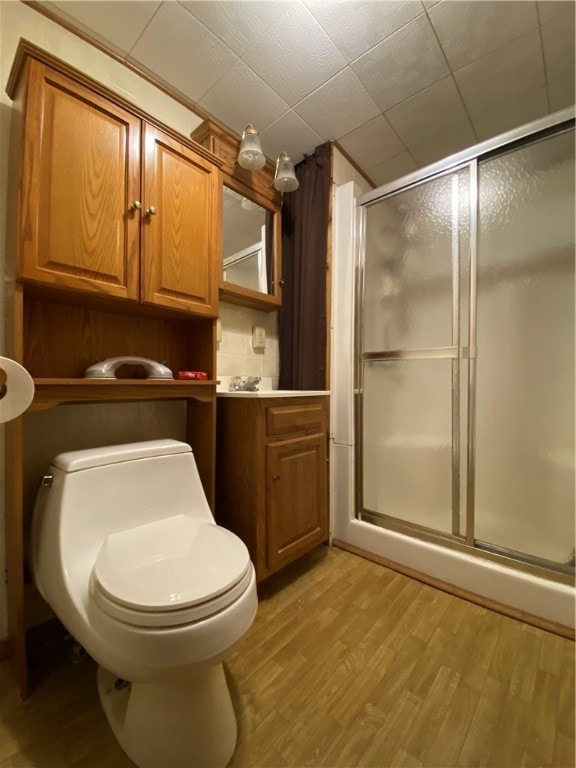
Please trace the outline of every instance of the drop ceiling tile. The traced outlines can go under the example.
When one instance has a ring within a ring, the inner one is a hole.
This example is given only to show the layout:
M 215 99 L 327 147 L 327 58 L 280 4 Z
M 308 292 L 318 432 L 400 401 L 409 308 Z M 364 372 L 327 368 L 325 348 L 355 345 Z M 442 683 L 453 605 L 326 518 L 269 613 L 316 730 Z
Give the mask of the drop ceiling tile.
M 292 107 L 346 66 L 346 61 L 315 19 L 303 5 L 296 5 L 286 13 L 242 55 L 242 59 Z
M 422 14 L 355 61 L 351 66 L 383 112 L 387 110 L 449 74 L 448 66 L 426 14 Z
M 410 152 L 418 164 L 423 167 L 433 163 L 474 145 L 478 143 L 473 129 L 468 125 L 461 125 L 456 128 L 433 137 L 417 145 L 410 148 Z
M 238 60 L 234 53 L 177 2 L 164 2 L 132 50 L 129 58 L 154 73 L 194 101 L 198 101 Z
M 500 104 L 524 93 L 535 91 L 546 84 L 539 30 L 535 30 L 488 54 L 455 72 L 454 77 L 468 111 L 471 117 L 491 111 Z
M 442 102 L 443 85 L 434 85 L 451 74 L 429 19 L 433 20 L 450 56 L 476 56 L 478 45 L 500 46 L 456 70 L 454 78 L 480 140 L 541 116 L 546 93 L 551 112 L 574 103 L 574 2 L 548 0 L 536 3 L 541 26 L 541 44 L 537 44 L 535 32 L 522 33 L 523 25 L 534 18 L 534 2 L 440 2 L 408 0 L 404 2 L 319 0 L 221 0 L 217 2 L 166 2 L 131 0 L 120 2 L 58 0 L 43 4 L 87 34 L 130 59 L 204 108 L 240 133 L 247 119 L 263 131 L 268 124 L 270 140 L 300 157 L 341 130 L 340 145 L 364 168 L 379 166 L 394 158 L 409 158 L 404 144 L 383 114 L 367 119 L 363 112 L 372 99 L 380 110 L 385 110 L 411 147 L 418 147 L 418 156 L 428 162 L 436 137 L 442 136 L 453 106 L 455 113 L 451 125 L 458 138 L 465 124 L 450 96 Z M 132 92 L 129 80 L 119 79 L 116 88 L 137 104 L 145 99 Z M 346 91 L 351 69 L 368 93 Z M 257 62 L 257 71 L 253 74 L 235 54 L 242 51 Z M 439 97 L 427 112 L 416 109 L 430 97 L 429 90 Z M 475 23 L 458 27 L 458 20 L 468 8 Z M 340 109 L 332 110 L 327 106 L 342 92 Z M 167 124 L 182 123 L 179 111 Z M 521 22 L 512 29 L 511 18 L 514 13 Z M 362 52 L 348 70 L 346 61 Z M 265 145 L 265 152 L 272 157 L 276 149 Z M 348 127 L 351 120 L 362 122 L 356 129 Z M 454 32 L 446 39 L 443 24 Z M 304 132 L 300 138 L 290 135 L 291 130 Z M 503 43 L 513 32 L 520 37 Z M 353 118 L 343 114 L 352 105 Z M 492 21 L 489 37 L 486 32 L 489 17 Z M 336 122 L 329 126 L 330 111 Z M 246 120 L 244 104 L 251 114 Z
M 463 102 L 451 75 L 430 86 L 409 99 L 387 111 L 385 116 L 400 138 L 408 148 L 418 144 L 436 135 L 447 131 L 455 124 L 470 124 Z
M 548 101 L 546 88 L 541 88 L 533 92 L 524 94 L 519 97 L 505 102 L 493 110 L 475 117 L 473 122 L 479 141 L 483 141 L 542 117 L 548 114 Z
M 380 115 L 361 126 L 339 140 L 339 143 L 362 168 L 377 165 L 390 158 L 401 154 L 406 149 L 384 116 Z
M 101 2 L 90 0 L 71 0 L 64 2 L 51 2 L 45 4 L 50 10 L 54 10 L 58 15 L 70 21 L 77 28 L 88 33 L 93 37 L 124 54 L 128 54 L 162 3 L 152 2 L 127 0 L 114 3 L 114 13 L 105 13 Z
M 472 2 L 465 0 L 446 0 L 438 3 L 427 12 L 453 71 L 462 67 L 532 30 L 537 29 L 539 21 L 535 2 L 502 2 L 502 0 L 476 0 Z
M 248 123 L 252 124 L 260 131 L 272 123 L 288 110 L 289 106 L 257 75 L 240 60 L 217 82 L 199 102 L 201 107 L 216 117 L 230 128 L 240 134 Z
M 422 3 L 409 0 L 403 2 L 338 2 L 323 0 L 304 0 L 308 8 L 348 61 L 351 62 L 389 36 L 423 12 Z
M 188 0 L 180 0 L 181 5 L 198 19 L 232 50 L 239 55 L 245 52 L 248 48 L 259 36 L 265 32 L 288 10 L 295 5 L 295 2 L 271 2 L 260 0 L 221 0 L 217 2 L 212 2 Z
M 541 31 L 551 111 L 556 111 L 574 104 L 575 96 L 575 47 L 574 22 L 567 23 L 568 16 L 558 16 L 550 22 L 542 26 Z
M 352 70 L 348 66 L 295 106 L 294 111 L 298 114 L 320 135 L 326 140 L 337 139 L 378 115 L 380 111 L 371 97 L 364 88 Z
M 408 152 L 405 151 L 378 164 L 367 169 L 367 174 L 376 185 L 380 186 L 396 180 L 418 169 L 418 165 Z
M 323 143 L 322 137 L 318 134 L 294 112 L 290 110 L 262 132 L 261 137 L 263 150 L 267 157 L 275 158 L 282 152 L 287 152 L 296 163 L 303 159 L 304 154 L 312 154 L 316 146 Z
M 541 25 L 550 21 L 557 16 L 569 14 L 574 18 L 575 6 L 574 0 L 546 0 L 537 3 L 540 20 Z

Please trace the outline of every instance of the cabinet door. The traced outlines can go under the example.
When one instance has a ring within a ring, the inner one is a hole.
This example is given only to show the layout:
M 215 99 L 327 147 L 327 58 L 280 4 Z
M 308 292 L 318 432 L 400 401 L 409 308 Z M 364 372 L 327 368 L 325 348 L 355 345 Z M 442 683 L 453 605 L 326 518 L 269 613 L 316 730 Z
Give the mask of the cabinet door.
M 267 545 L 268 571 L 272 572 L 316 544 L 325 540 L 328 534 L 327 511 L 326 434 L 302 436 L 276 443 L 268 443 L 266 447 L 267 476 L 266 480 L 267 498 Z
M 219 229 L 220 191 L 218 169 L 187 147 L 152 126 L 145 125 L 144 199 L 142 224 L 143 246 L 141 265 L 141 301 L 212 316 L 217 316 L 217 271 L 220 260 L 220 236 Z
M 141 120 L 79 84 L 35 61 L 31 61 L 27 97 L 24 136 L 24 162 L 20 186 L 21 206 L 19 277 L 56 286 L 133 299 L 138 299 L 138 260 L 140 215 L 130 213 L 130 204 L 140 196 L 139 170 Z

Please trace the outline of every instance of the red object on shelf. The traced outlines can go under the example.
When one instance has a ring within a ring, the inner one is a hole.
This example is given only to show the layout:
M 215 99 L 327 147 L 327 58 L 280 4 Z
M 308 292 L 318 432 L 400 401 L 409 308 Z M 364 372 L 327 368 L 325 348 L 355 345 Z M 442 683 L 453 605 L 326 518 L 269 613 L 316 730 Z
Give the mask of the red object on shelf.
M 180 380 L 207 380 L 209 375 L 205 372 L 199 371 L 179 371 L 177 377 Z

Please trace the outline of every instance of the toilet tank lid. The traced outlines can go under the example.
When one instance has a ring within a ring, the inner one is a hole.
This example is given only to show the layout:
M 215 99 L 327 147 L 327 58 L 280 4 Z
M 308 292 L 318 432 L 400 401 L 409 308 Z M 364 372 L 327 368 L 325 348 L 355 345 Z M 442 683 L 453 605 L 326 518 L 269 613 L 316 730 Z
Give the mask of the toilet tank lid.
M 191 452 L 191 447 L 185 443 L 170 439 L 155 440 L 114 445 L 61 453 L 54 458 L 52 462 L 53 466 L 66 472 L 74 472 L 96 467 L 142 459 Z

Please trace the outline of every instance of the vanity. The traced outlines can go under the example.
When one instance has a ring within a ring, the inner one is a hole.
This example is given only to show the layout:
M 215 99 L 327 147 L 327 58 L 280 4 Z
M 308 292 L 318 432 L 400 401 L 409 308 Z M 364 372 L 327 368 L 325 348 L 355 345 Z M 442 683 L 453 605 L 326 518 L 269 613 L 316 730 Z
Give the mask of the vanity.
M 236 533 L 247 545 L 260 582 L 328 539 L 328 425 L 329 401 L 328 392 L 308 391 L 270 391 L 251 392 L 219 392 L 217 398 L 216 518 L 218 523 Z
M 328 539 L 328 392 L 310 391 L 283 391 L 263 389 L 261 384 L 260 391 L 217 391 L 215 515 L 218 523 L 236 534 L 247 544 L 259 583 Z M 273 184 L 275 165 L 269 161 L 259 172 L 246 170 L 236 163 L 240 141 L 208 119 L 192 135 L 192 139 L 220 159 L 223 190 L 222 221 L 222 268 L 218 297 L 227 302 L 268 312 L 278 310 L 282 304 L 281 199 Z

